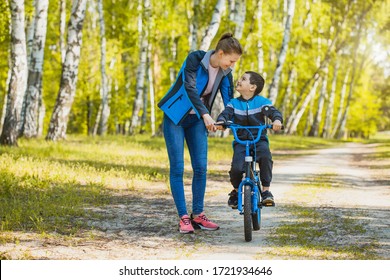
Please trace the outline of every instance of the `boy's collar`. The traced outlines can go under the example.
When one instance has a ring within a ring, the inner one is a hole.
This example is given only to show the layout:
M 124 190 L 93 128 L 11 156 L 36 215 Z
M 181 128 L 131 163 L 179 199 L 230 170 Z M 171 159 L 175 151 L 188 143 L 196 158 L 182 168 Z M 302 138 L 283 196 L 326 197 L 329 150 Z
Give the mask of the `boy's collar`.
M 256 94 L 251 97 L 252 98 L 247 99 L 243 98 L 243 97 L 240 93 L 240 96 L 238 98 L 239 100 L 244 101 L 249 101 L 253 99 L 257 96 Z

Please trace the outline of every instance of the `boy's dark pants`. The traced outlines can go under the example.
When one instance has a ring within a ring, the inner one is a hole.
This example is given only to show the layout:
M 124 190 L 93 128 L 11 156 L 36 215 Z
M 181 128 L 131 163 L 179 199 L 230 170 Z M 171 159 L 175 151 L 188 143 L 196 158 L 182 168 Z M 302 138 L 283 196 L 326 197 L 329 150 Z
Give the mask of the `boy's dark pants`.
M 256 162 L 259 163 L 260 169 L 260 179 L 263 187 L 269 187 L 272 179 L 272 174 L 273 162 L 271 153 L 269 148 L 269 144 L 267 140 L 260 140 L 256 145 Z M 229 172 L 230 176 L 230 180 L 234 188 L 238 189 L 239 184 L 241 183 L 243 174 L 245 170 L 245 145 L 239 144 L 236 142 L 234 142 L 233 147 L 234 152 L 232 161 L 231 165 L 231 169 Z M 254 155 L 252 152 L 251 154 L 253 157 Z

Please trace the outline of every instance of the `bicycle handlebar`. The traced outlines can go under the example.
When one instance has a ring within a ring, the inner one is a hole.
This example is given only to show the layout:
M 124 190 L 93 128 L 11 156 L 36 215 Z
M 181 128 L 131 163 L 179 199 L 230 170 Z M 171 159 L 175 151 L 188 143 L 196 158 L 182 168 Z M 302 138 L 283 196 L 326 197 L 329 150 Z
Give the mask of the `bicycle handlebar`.
M 256 143 L 260 140 L 262 133 L 263 130 L 268 128 L 272 129 L 272 124 L 262 124 L 258 126 L 243 126 L 227 121 L 229 122 L 221 123 L 217 123 L 214 125 L 219 125 L 225 128 L 230 128 L 232 131 L 234 135 L 235 141 L 236 141 L 241 144 L 245 145 L 247 144 L 252 145 Z M 236 131 L 240 129 L 244 129 L 249 131 L 249 129 L 257 129 L 258 133 L 256 138 L 252 140 L 240 140 L 238 136 Z

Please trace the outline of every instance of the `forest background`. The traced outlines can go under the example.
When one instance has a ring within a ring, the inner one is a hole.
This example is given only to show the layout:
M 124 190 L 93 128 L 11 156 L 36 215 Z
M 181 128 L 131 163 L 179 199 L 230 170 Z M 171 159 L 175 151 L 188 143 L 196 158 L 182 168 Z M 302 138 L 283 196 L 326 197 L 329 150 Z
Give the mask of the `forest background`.
M 44 137 L 49 140 L 61 140 L 68 134 L 100 135 L 109 134 L 135 134 L 142 133 L 154 135 L 161 133 L 162 112 L 157 109 L 157 102 L 170 88 L 183 61 L 190 51 L 198 49 L 213 49 L 220 36 L 226 32 L 231 32 L 242 42 L 245 52 L 233 70 L 235 80 L 246 70 L 259 71 L 266 79 L 266 87 L 262 94 L 272 100 L 285 116 L 285 133 L 330 138 L 361 137 L 367 138 L 379 131 L 390 129 L 390 102 L 389 85 L 390 66 L 389 53 L 390 5 L 388 0 L 343 0 L 339 1 L 273 0 L 227 0 L 162 0 L 158 1 L 114 0 L 110 1 L 96 0 L 6 0 L 0 2 L 0 121 L 1 144 L 16 145 L 19 137 Z M 222 108 L 217 106 L 214 115 Z

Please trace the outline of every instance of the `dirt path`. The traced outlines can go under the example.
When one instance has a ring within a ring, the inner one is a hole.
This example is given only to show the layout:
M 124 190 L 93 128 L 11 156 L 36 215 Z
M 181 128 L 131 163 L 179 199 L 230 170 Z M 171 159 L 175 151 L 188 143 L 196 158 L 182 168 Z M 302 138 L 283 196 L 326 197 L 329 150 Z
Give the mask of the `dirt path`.
M 112 203 L 104 209 L 95 209 L 104 215 L 104 220 L 88 221 L 92 233 L 85 237 L 44 236 L 36 234 L 13 234 L 20 241 L 0 245 L 0 251 L 13 258 L 58 259 L 293 259 L 334 258 L 333 253 L 324 254 L 320 251 L 332 246 L 371 246 L 376 258 L 390 259 L 390 172 L 377 163 L 362 161 L 362 153 L 373 153 L 374 146 L 350 143 L 338 148 L 322 150 L 313 154 L 275 162 L 272 190 L 278 207 L 263 209 L 261 230 L 253 233 L 253 242 L 244 242 L 243 227 L 243 217 L 239 215 L 237 210 L 231 210 L 226 204 L 230 187 L 226 173 L 229 167 L 229 163 L 214 165 L 209 168 L 221 170 L 220 174 L 209 176 L 206 200 L 206 212 L 221 225 L 221 229 L 215 232 L 204 232 L 198 231 L 192 235 L 180 235 L 177 231 L 177 223 L 176 212 L 170 195 L 165 185 L 157 185 L 147 190 L 123 194 L 112 199 Z M 318 231 L 327 233 L 318 238 L 319 246 L 303 254 L 287 250 L 286 246 L 273 242 L 270 237 L 276 237 L 278 229 L 289 224 L 297 225 L 306 218 L 299 215 L 303 211 L 314 214 L 323 220 L 317 221 Z M 343 227 L 348 228 L 347 221 L 361 230 L 352 233 L 343 231 Z M 333 225 L 341 221 L 343 225 Z M 325 248 L 320 244 L 327 244 Z

